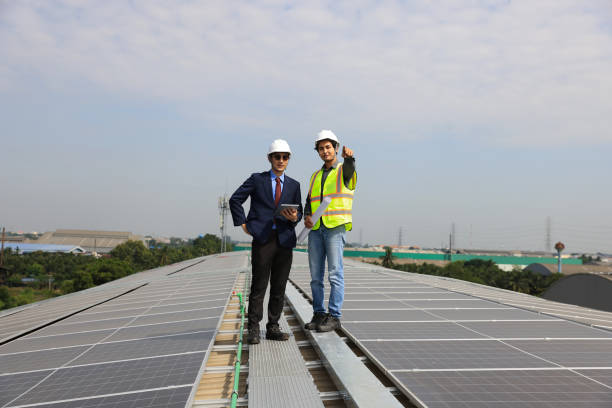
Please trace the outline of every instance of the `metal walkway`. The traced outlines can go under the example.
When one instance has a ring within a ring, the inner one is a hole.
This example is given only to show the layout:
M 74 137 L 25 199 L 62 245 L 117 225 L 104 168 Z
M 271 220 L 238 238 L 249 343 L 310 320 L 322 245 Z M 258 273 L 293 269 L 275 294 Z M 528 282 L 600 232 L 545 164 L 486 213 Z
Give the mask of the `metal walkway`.
M 251 408 L 270 408 L 291 406 L 297 408 L 323 408 L 324 406 L 312 377 L 305 365 L 297 343 L 295 337 L 291 336 L 288 341 L 271 341 L 265 339 L 265 330 L 262 330 L 262 339 L 260 344 L 249 346 L 248 403 Z M 283 313 L 279 322 L 282 331 L 292 333 Z M 264 312 L 264 319 L 260 323 L 261 329 L 265 328 L 267 321 L 267 312 Z M 264 301 L 264 307 L 268 304 L 269 288 Z

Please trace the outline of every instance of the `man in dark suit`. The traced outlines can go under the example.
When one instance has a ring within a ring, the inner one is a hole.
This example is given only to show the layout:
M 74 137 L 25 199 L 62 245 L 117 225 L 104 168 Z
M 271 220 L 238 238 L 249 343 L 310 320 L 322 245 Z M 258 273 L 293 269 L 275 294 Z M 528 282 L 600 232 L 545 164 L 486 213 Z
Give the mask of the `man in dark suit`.
M 302 217 L 300 183 L 284 174 L 291 154 L 288 142 L 278 139 L 271 144 L 268 151 L 268 159 L 271 165 L 271 170 L 260 173 L 254 173 L 234 192 L 229 201 L 234 226 L 241 226 L 245 233 L 252 236 L 252 283 L 249 297 L 248 318 L 248 328 L 249 332 L 247 340 L 250 345 L 260 343 L 260 332 L 259 323 L 263 317 L 263 302 L 268 283 L 270 281 L 270 293 L 268 305 L 268 322 L 266 326 L 266 339 L 284 341 L 289 338 L 289 334 L 281 331 L 278 324 L 284 304 L 284 294 L 292 262 L 292 251 L 296 244 L 295 227 Z M 251 201 L 248 215 L 246 218 L 242 204 L 250 197 Z M 278 210 L 281 204 L 298 204 L 297 208 Z

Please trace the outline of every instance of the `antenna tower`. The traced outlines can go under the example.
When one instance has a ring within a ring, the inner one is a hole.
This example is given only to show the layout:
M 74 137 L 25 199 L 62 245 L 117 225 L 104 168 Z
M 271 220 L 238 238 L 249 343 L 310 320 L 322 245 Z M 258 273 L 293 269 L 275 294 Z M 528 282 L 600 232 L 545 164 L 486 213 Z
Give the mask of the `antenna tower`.
M 219 197 L 218 204 L 219 211 L 220 217 L 220 222 L 221 244 L 221 252 L 226 252 L 227 246 L 226 221 L 225 223 L 227 213 L 229 212 L 229 202 L 226 194 L 225 196 Z

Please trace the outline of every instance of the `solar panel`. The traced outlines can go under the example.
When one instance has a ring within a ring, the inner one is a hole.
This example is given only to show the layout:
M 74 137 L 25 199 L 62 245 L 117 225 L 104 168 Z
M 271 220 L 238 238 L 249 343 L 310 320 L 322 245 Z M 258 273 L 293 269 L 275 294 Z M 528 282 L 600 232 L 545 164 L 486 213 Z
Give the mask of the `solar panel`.
M 419 321 L 428 320 L 426 321 L 437 320 L 442 321 L 444 319 L 422 310 L 413 309 L 391 310 L 379 310 L 373 309 L 371 310 L 343 310 L 342 322 L 359 321 L 372 321 L 376 322 L 393 321 Z
M 539 340 L 517 341 L 510 340 L 505 342 L 508 344 L 533 355 L 566 367 L 612 367 L 612 348 L 609 340 Z
M 584 315 L 583 311 L 573 306 L 562 306 L 534 297 L 446 278 L 393 271 L 382 268 L 369 268 L 350 260 L 345 263 L 346 298 L 343 307 L 342 327 L 344 331 L 417 405 L 425 407 L 612 407 L 612 332 L 591 327 L 564 319 L 567 314 Z M 291 278 L 306 295 L 310 294 L 308 268 L 293 269 Z M 536 304 L 538 310 L 559 312 L 548 315 L 515 307 L 524 304 Z M 611 321 L 612 314 L 592 313 L 596 318 Z
M 37 337 L 31 337 L 32 335 L 24 337 L 6 344 L 0 348 L 1 354 L 31 351 L 47 349 L 51 347 L 67 347 L 88 344 L 92 344 L 102 340 L 114 332 L 113 328 L 108 330 L 101 330 L 93 332 L 77 333 L 65 334 Z
M 440 322 L 398 322 L 350 323 L 343 324 L 343 327 L 359 340 L 374 340 L 385 339 L 389 340 L 398 339 L 481 339 L 486 337 L 452 322 L 438 321 Z
M 479 369 L 502 368 L 532 368 L 555 367 L 555 365 L 530 356 L 522 351 L 495 340 L 471 341 L 456 340 L 452 341 L 428 341 L 362 342 L 370 353 L 377 359 L 389 370 L 424 370 L 447 369 Z
M 159 408 L 185 408 L 185 402 L 188 398 L 191 390 L 191 386 L 185 386 L 142 392 L 137 392 L 118 395 L 114 395 L 96 398 L 79 399 L 75 401 L 64 401 L 60 404 L 62 408 L 115 408 L 136 407 Z M 38 408 L 57 408 L 59 404 L 44 404 L 35 406 Z
M 57 370 L 38 385 L 12 403 L 12 405 L 21 405 L 60 400 L 88 397 L 182 385 L 192 385 L 206 353 L 191 354 L 176 356 L 152 358 L 105 364 L 100 364 L 77 367 L 64 368 Z
M 610 387 L 612 387 L 612 369 L 608 367 L 607 369 L 597 370 L 574 370 L 578 373 L 585 376 L 596 380 L 601 383 Z
M 219 270 L 208 263 L 214 257 L 185 269 L 177 266 L 142 272 L 128 277 L 130 282 L 141 282 L 147 284 L 135 290 L 73 315 L 46 327 L 36 329 L 30 334 L 0 346 L 0 392 L 3 407 L 33 404 L 40 406 L 69 406 L 82 407 L 169 406 L 184 407 L 194 385 L 212 343 L 240 268 Z M 245 264 L 246 255 L 228 256 L 222 264 Z
M 135 359 L 162 355 L 179 354 L 198 351 L 206 351 L 214 334 L 215 331 L 154 337 L 140 340 L 125 340 L 117 342 L 105 343 L 96 345 L 80 357 L 70 362 L 67 366 L 72 366 L 130 359 Z
M 173 334 L 188 333 L 199 331 L 215 330 L 218 323 L 218 318 L 216 316 L 211 318 L 198 319 L 183 321 L 158 324 L 141 326 L 134 326 L 123 328 L 115 332 L 112 336 L 108 338 L 108 341 L 115 341 L 167 335 Z
M 14 373 L 55 368 L 60 367 L 87 350 L 88 346 L 74 346 L 74 347 L 54 349 L 38 351 L 0 355 L 0 374 Z
M 413 392 L 424 405 L 431 408 L 465 407 L 483 408 L 498 407 L 510 408 L 537 407 L 560 407 L 609 408 L 612 400 L 611 390 L 589 379 L 567 370 L 515 370 L 511 371 L 448 371 L 401 373 L 393 374 Z
M 20 307 L 9 311 L 0 312 L 0 342 L 6 341 L 13 337 L 25 332 L 41 327 L 52 322 L 109 300 L 114 297 L 123 295 L 155 279 L 167 276 L 168 273 L 173 273 L 191 265 L 195 265 L 203 261 L 202 257 L 138 273 L 86 290 Z
M 612 340 L 612 333 L 579 324 L 573 322 L 549 320 L 542 320 L 538 321 L 512 322 L 472 322 L 464 323 L 464 326 L 490 337 L 497 338 L 583 338 L 587 339 L 594 338 L 607 338 Z
M 20 374 L 8 375 L 0 375 L 0 406 L 3 406 L 36 384 L 52 372 L 53 371 L 40 371 Z

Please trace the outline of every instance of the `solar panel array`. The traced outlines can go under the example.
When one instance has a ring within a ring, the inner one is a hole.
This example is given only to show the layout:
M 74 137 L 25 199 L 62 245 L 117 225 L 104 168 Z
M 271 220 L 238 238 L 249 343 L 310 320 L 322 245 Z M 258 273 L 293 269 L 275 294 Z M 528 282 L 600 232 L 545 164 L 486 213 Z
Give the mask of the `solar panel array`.
M 0 344 L 23 333 L 65 317 L 131 291 L 155 279 L 180 270 L 191 265 L 201 262 L 204 258 L 199 258 L 181 262 L 131 275 L 99 286 L 60 297 L 47 300 L 0 312 Z
M 130 406 L 165 407 L 184 407 L 191 395 L 211 346 L 239 271 L 246 269 L 246 256 L 214 256 L 178 272 L 184 265 L 162 268 L 133 275 L 125 280 L 136 284 L 137 289 L 61 320 L 0 346 L 0 407 L 36 407 L 126 407 Z M 59 298 L 60 307 L 49 302 L 62 315 L 61 304 L 71 309 L 83 305 L 79 302 L 66 302 Z M 103 292 L 110 296 L 115 291 L 109 290 Z
M 612 330 L 612 313 L 548 300 L 516 292 L 449 278 L 426 275 L 413 275 L 413 281 L 445 289 L 464 293 L 510 305 L 539 312 L 550 314 L 563 318 L 588 324 L 594 326 Z M 387 270 L 384 272 L 388 276 L 402 277 L 405 273 Z
M 342 323 L 345 332 L 393 381 L 417 405 L 427 407 L 612 407 L 612 332 L 550 315 L 511 306 L 513 295 L 493 290 L 497 301 L 474 296 L 468 293 L 490 293 L 479 285 L 446 280 L 442 278 L 399 272 L 345 260 L 345 296 Z M 305 255 L 296 254 L 291 278 L 306 294 L 310 294 L 310 279 Z M 523 302 L 532 300 L 545 309 L 547 301 L 516 293 L 516 298 Z M 602 312 L 603 319 L 609 319 L 612 314 Z M 468 288 L 462 294 L 456 288 Z

